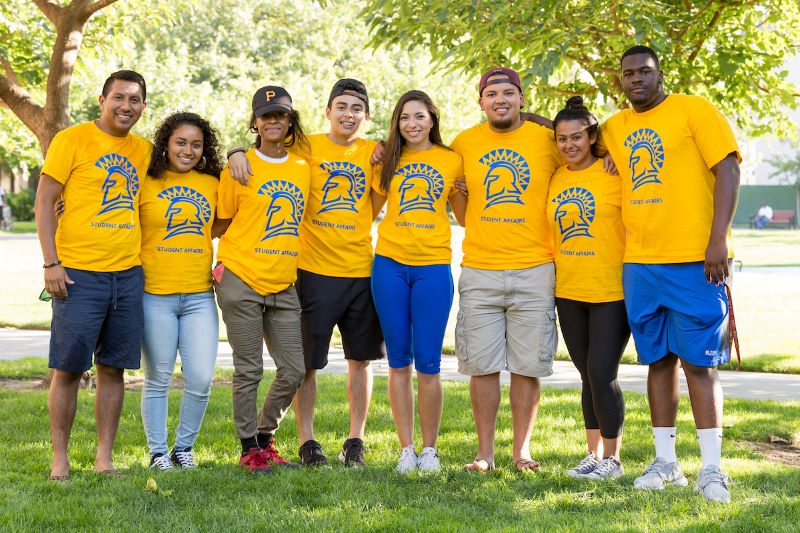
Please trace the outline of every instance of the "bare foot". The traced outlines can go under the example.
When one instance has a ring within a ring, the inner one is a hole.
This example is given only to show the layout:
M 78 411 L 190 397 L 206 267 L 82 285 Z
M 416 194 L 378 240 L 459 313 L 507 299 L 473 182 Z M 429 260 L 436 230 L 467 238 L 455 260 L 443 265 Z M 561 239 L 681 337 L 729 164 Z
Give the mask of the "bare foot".
M 111 459 L 102 459 L 98 457 L 95 460 L 94 472 L 98 473 L 118 473 Z
M 464 465 L 465 470 L 477 471 L 483 473 L 495 470 L 495 465 L 493 460 L 479 459 L 477 458 L 470 463 Z
M 69 479 L 70 469 L 69 461 L 66 457 L 58 458 L 54 456 L 50 473 L 50 480 L 64 481 Z

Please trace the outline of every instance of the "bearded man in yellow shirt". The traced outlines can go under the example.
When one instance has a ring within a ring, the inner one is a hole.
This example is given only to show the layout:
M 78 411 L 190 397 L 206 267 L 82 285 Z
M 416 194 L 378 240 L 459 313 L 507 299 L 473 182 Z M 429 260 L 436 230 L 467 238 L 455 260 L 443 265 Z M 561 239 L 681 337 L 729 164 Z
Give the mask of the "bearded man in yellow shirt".
M 540 397 L 539 378 L 552 374 L 552 361 L 556 350 L 554 250 L 545 210 L 550 179 L 559 163 L 552 132 L 544 126 L 523 120 L 519 111 L 524 102 L 519 75 L 512 68 L 492 68 L 482 76 L 479 86 L 479 103 L 487 118 L 486 122 L 463 131 L 452 144 L 452 149 L 463 157 L 465 182 L 470 192 L 466 212 L 463 268 L 459 283 L 460 306 L 456 328 L 456 352 L 459 359 L 459 371 L 470 376 L 470 392 L 478 439 L 478 450 L 474 460 L 464 467 L 470 470 L 486 471 L 494 468 L 494 443 L 496 419 L 501 396 L 500 371 L 507 370 L 511 375 L 510 398 L 513 428 L 512 460 L 517 471 L 538 470 L 539 464 L 531 458 L 529 445 Z
M 684 486 L 688 483 L 677 462 L 675 450 L 676 420 L 679 399 L 678 370 L 683 367 L 700 444 L 702 467 L 695 487 L 707 500 L 726 503 L 730 501 L 726 475 L 720 469 L 722 433 L 722 390 L 716 367 L 730 360 L 728 329 L 728 300 L 725 287 L 731 257 L 730 228 L 738 197 L 740 152 L 730 126 L 718 110 L 702 97 L 665 93 L 661 65 L 653 50 L 645 46 L 633 46 L 621 56 L 623 90 L 632 107 L 612 116 L 601 128 L 601 140 L 611 153 L 622 178 L 622 218 L 627 230 L 623 272 L 624 300 L 640 363 L 648 365 L 648 395 L 657 457 L 633 483 L 637 489 L 663 489 L 667 484 Z
M 97 120 L 69 127 L 55 135 L 46 155 L 37 192 L 35 207 L 38 233 L 43 255 L 45 288 L 53 297 L 49 366 L 54 370 L 48 400 L 52 444 L 54 453 L 50 479 L 57 481 L 69 480 L 68 442 L 76 410 L 78 387 L 82 373 L 91 368 L 93 355 L 97 374 L 95 407 L 98 441 L 94 470 L 99 473 L 117 474 L 112 461 L 112 451 L 124 397 L 123 370 L 139 368 L 143 327 L 143 274 L 139 257 L 141 236 L 139 222 L 138 191 L 148 167 L 152 146 L 147 140 L 130 133 L 146 106 L 146 86 L 143 77 L 136 72 L 123 70 L 114 73 L 106 80 L 99 101 L 101 114 Z M 67 205 L 57 226 L 53 206 L 62 194 Z

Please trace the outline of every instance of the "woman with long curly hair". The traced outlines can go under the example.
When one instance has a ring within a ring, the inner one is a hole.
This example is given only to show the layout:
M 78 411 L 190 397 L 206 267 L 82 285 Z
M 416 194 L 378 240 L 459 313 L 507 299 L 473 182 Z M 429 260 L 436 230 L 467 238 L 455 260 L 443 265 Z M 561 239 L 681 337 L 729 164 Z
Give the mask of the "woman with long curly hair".
M 192 450 L 208 403 L 218 347 L 218 319 L 210 271 L 213 256 L 212 235 L 221 165 L 216 134 L 207 121 L 194 113 L 177 113 L 165 118 L 155 133 L 152 159 L 140 193 L 140 221 L 142 233 L 141 259 L 145 276 L 143 356 L 145 375 L 141 404 L 142 416 L 150 454 L 150 468 L 163 470 L 195 467 Z M 167 429 L 168 394 L 178 351 L 180 353 L 184 388 L 173 451 L 168 454 Z

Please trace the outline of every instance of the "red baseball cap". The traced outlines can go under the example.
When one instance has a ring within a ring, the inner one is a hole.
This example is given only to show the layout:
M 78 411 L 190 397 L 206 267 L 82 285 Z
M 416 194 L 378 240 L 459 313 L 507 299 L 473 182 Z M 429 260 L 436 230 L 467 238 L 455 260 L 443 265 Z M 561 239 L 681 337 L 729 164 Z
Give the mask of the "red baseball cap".
M 507 67 L 494 67 L 485 72 L 481 77 L 479 85 L 479 96 L 481 96 L 484 89 L 489 85 L 503 83 L 510 83 L 514 85 L 522 92 L 520 77 L 516 71 Z M 496 75 L 501 75 L 505 78 L 499 78 L 489 81 L 489 78 Z

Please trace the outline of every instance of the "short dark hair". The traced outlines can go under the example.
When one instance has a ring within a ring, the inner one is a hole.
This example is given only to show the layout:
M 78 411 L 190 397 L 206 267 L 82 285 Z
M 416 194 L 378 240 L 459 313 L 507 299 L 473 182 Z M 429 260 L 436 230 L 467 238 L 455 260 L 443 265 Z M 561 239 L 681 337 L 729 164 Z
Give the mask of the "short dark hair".
M 132 70 L 121 70 L 113 73 L 105 80 L 102 90 L 102 96 L 107 96 L 110 91 L 112 83 L 116 80 L 127 81 L 137 83 L 140 87 L 142 95 L 142 100 L 146 102 L 146 83 L 142 75 Z
M 624 58 L 633 55 L 645 54 L 651 57 L 655 63 L 657 68 L 660 69 L 660 62 L 654 50 L 647 46 L 643 45 L 637 45 L 627 49 L 622 55 L 620 59 L 620 65 Z

